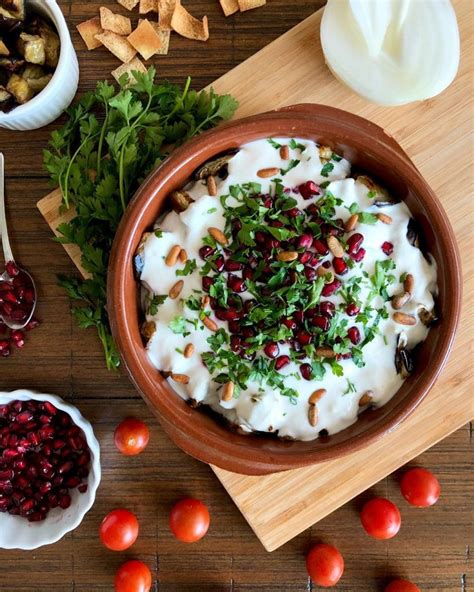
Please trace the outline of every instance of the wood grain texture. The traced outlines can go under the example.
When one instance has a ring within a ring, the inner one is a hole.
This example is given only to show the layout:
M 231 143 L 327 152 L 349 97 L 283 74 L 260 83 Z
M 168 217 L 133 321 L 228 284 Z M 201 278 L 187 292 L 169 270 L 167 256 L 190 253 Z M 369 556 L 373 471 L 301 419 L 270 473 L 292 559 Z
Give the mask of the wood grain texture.
M 474 578 L 469 550 L 473 529 L 472 497 L 474 493 L 471 431 L 468 425 L 421 455 L 415 462 L 436 472 L 444 489 L 440 501 L 432 510 L 417 510 L 404 503 L 398 489 L 399 470 L 272 553 L 268 555 L 209 468 L 183 454 L 167 438 L 124 374 L 106 372 L 95 333 L 78 329 L 71 318 L 69 301 L 56 284 L 56 273 L 71 273 L 73 267 L 62 246 L 52 241 L 51 231 L 36 210 L 36 201 L 50 190 L 41 163 L 41 152 L 52 129 L 60 125 L 61 121 L 47 128 L 26 134 L 0 131 L 0 149 L 7 154 L 7 196 L 14 251 L 35 276 L 40 289 L 39 315 L 44 325 L 32 333 L 24 351 L 0 362 L 0 388 L 8 390 L 21 386 L 59 394 L 78 406 L 93 424 L 102 447 L 103 478 L 94 507 L 77 530 L 56 544 L 33 552 L 0 551 L 0 592 L 111 592 L 114 571 L 125 559 L 138 558 L 148 562 L 154 573 L 153 592 L 305 592 L 318 589 L 307 581 L 303 555 L 311 543 L 323 540 L 337 545 L 344 554 L 347 570 L 337 589 L 344 592 L 383 592 L 384 585 L 394 576 L 410 577 L 426 592 L 465 592 L 472 589 Z M 155 60 L 161 76 L 180 83 L 189 72 L 199 89 L 260 49 L 318 8 L 323 3 L 317 0 L 270 0 L 265 8 L 224 19 L 216 0 L 188 0 L 187 6 L 196 15 L 210 14 L 212 49 L 173 37 L 169 56 Z M 81 65 L 80 93 L 95 86 L 95 80 L 105 78 L 118 63 L 103 50 L 89 54 L 75 32 L 74 24 L 96 14 L 100 5 L 115 6 L 113 0 L 59 0 L 69 22 Z M 180 545 L 168 534 L 167 515 L 172 503 L 184 495 L 200 496 L 211 507 L 212 523 L 209 535 L 196 545 Z M 364 536 L 356 513 L 363 501 L 376 494 L 388 497 L 400 505 L 404 524 L 400 533 L 393 541 L 377 542 Z M 97 528 L 105 513 L 120 505 L 138 512 L 142 532 L 135 546 L 123 554 L 108 552 L 98 543 Z M 149 422 L 152 438 L 148 449 L 136 459 L 121 457 L 113 447 L 112 436 L 116 423 L 129 414 Z M 430 144 L 425 146 L 417 161 L 418 166 L 433 157 Z M 456 229 L 463 215 L 452 205 L 448 213 Z M 431 181 L 434 186 L 445 178 L 441 167 Z

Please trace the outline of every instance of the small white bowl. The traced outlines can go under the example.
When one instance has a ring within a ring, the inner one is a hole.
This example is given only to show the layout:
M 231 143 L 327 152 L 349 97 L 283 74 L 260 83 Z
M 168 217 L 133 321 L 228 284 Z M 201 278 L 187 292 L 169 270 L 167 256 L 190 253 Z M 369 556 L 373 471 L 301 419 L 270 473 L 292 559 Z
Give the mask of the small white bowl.
M 60 55 L 58 64 L 51 80 L 43 90 L 27 103 L 18 106 L 8 113 L 0 113 L 0 127 L 15 130 L 32 130 L 45 126 L 59 117 L 72 101 L 77 91 L 79 78 L 79 69 L 77 57 L 71 39 L 66 21 L 60 9 L 55 0 L 27 0 L 27 11 L 30 7 L 33 12 L 48 17 L 54 25 L 60 38 Z
M 6 513 L 0 513 L 0 548 L 30 550 L 56 542 L 78 526 L 95 501 L 96 491 L 101 480 L 100 451 L 99 443 L 94 435 L 91 424 L 83 417 L 77 408 L 67 403 L 57 396 L 37 393 L 23 389 L 8 393 L 0 391 L 0 404 L 6 404 L 15 400 L 30 400 L 49 401 L 59 409 L 69 414 L 74 423 L 83 430 L 91 455 L 88 479 L 88 490 L 82 494 L 76 489 L 70 491 L 72 502 L 68 509 L 55 508 L 50 511 L 44 521 L 38 522 L 29 522 L 24 518 Z

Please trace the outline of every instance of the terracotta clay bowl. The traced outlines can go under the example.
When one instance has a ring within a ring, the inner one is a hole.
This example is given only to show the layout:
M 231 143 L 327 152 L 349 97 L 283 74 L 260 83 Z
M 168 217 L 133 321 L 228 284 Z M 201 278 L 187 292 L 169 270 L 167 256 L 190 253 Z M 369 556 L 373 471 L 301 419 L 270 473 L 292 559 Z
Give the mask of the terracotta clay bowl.
M 201 460 L 231 471 L 256 475 L 291 469 L 336 458 L 366 446 L 398 427 L 427 395 L 446 362 L 455 334 L 460 313 L 461 279 L 459 257 L 453 233 L 438 199 L 399 145 L 379 127 L 359 117 L 334 108 L 317 105 L 300 105 L 231 122 L 198 136 L 178 149 L 146 179 L 129 205 L 116 236 L 111 256 L 108 286 L 108 307 L 113 334 L 130 377 L 158 418 L 170 438 L 187 453 Z M 140 332 L 139 287 L 134 277 L 133 256 L 144 232 L 151 229 L 158 215 L 167 208 L 167 197 L 172 190 L 182 187 L 196 168 L 217 154 L 256 139 L 281 136 L 300 137 L 327 144 L 350 161 L 352 165 L 372 176 L 393 193 L 405 201 L 421 227 L 425 241 L 438 266 L 439 305 L 440 321 L 431 330 L 427 339 L 417 351 L 415 372 L 384 407 L 364 412 L 356 423 L 337 434 L 308 442 L 278 440 L 275 436 L 255 435 L 244 436 L 234 432 L 204 407 L 193 409 L 177 395 L 148 360 Z

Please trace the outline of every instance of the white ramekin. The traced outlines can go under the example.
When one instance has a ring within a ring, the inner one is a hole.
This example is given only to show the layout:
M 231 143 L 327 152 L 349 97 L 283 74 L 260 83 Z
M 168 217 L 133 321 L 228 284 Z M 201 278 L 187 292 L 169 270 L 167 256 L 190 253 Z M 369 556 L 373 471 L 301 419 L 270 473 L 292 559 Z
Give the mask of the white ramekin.
M 0 513 L 0 548 L 30 550 L 56 542 L 67 533 L 75 529 L 80 523 L 95 501 L 96 491 L 101 480 L 100 451 L 99 443 L 94 435 L 91 424 L 83 417 L 78 409 L 58 397 L 53 395 L 36 393 L 28 390 L 21 389 L 9 393 L 0 391 L 0 404 L 5 404 L 15 400 L 30 400 L 49 401 L 59 409 L 69 414 L 75 424 L 83 430 L 91 455 L 88 479 L 88 490 L 82 494 L 76 489 L 70 491 L 72 502 L 69 508 L 65 510 L 57 508 L 51 510 L 44 521 L 38 522 L 29 522 L 24 518 L 6 513 Z
M 79 69 L 77 57 L 71 39 L 66 21 L 58 5 L 55 0 L 28 0 L 27 7 L 38 13 L 47 17 L 52 21 L 59 35 L 61 44 L 59 62 L 50 82 L 41 92 L 28 102 L 15 108 L 9 113 L 0 113 L 0 127 L 16 130 L 33 130 L 44 126 L 55 120 L 71 103 L 77 91 L 79 78 Z

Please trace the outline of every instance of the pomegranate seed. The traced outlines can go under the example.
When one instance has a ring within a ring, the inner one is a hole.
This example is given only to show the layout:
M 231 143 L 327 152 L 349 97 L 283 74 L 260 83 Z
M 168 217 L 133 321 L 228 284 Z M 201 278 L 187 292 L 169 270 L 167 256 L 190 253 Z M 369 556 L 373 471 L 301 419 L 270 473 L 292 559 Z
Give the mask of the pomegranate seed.
M 394 249 L 393 245 L 391 242 L 385 241 L 382 245 L 381 247 L 385 255 L 389 256 L 393 253 L 393 249 Z
M 86 450 L 77 458 L 76 463 L 77 466 L 83 466 L 87 465 L 90 461 L 90 451 Z
M 326 297 L 330 296 L 336 292 L 341 286 L 342 285 L 340 281 L 336 279 L 332 282 L 327 284 L 326 283 L 322 290 L 322 295 Z
M 7 511 L 10 504 L 10 503 L 9 499 L 4 497 L 0 497 L 0 512 L 5 512 Z
M 34 418 L 34 414 L 30 411 L 27 410 L 22 412 L 16 416 L 16 421 L 21 424 L 25 424 L 29 422 Z M 12 337 L 14 340 L 13 333 L 15 333 L 16 332 L 12 332 Z
M 296 310 L 293 316 L 293 317 L 295 321 L 298 325 L 302 325 L 304 322 L 304 311 L 300 310 L 297 311 Z
M 78 490 L 80 493 L 84 493 L 86 492 L 88 488 L 88 484 L 87 483 L 79 485 Z
M 21 506 L 19 505 L 24 501 L 25 497 L 23 493 L 20 491 L 17 490 L 12 493 L 11 498 L 12 502 L 17 506 Z
M 224 321 L 234 321 L 238 319 L 239 319 L 240 315 L 235 309 L 223 309 L 219 308 L 215 310 L 215 315 L 217 319 Z
M 310 251 L 306 251 L 302 253 L 301 253 L 299 257 L 299 261 L 304 265 L 306 264 L 312 259 L 313 255 Z
M 199 249 L 199 256 L 204 260 L 211 256 L 215 253 L 215 249 L 209 246 L 204 246 Z
M 59 506 L 63 509 L 67 509 L 71 504 L 71 498 L 69 494 L 64 494 L 60 497 L 59 502 Z
M 242 339 L 240 336 L 236 335 L 231 335 L 230 340 L 230 344 L 231 350 L 235 352 L 240 350 L 241 346 Z
M 13 479 L 14 475 L 14 471 L 10 469 L 6 469 L 4 470 L 0 470 L 0 480 L 9 480 Z
M 297 328 L 297 324 L 293 318 L 286 318 L 282 320 L 282 323 L 287 327 L 292 330 L 294 330 Z
M 312 245 L 313 240 L 310 234 L 304 234 L 299 237 L 297 245 L 298 248 L 302 248 L 307 249 L 311 247 Z
M 39 492 L 43 495 L 44 495 L 49 492 L 52 488 L 52 483 L 49 481 L 44 481 L 39 487 Z
M 51 402 L 47 401 L 46 400 L 43 404 L 43 408 L 45 412 L 46 412 L 50 415 L 57 415 L 55 414 L 59 411 L 58 410 Z
M 12 515 L 18 515 L 20 514 L 20 510 L 18 507 L 14 506 L 10 506 L 8 510 L 8 513 Z
M 270 358 L 276 358 L 279 354 L 279 348 L 278 344 L 274 342 L 270 342 L 265 345 L 264 349 L 264 353 Z
M 285 366 L 290 362 L 290 357 L 287 355 L 282 355 L 278 357 L 277 357 L 275 361 L 275 369 L 279 371 L 281 369 Z
M 347 239 L 348 253 L 351 255 L 355 254 L 359 249 L 364 239 L 363 235 L 359 233 L 355 233 Z
M 335 304 L 329 301 L 322 301 L 319 306 L 319 310 L 320 314 L 326 317 L 331 318 L 334 316 L 335 312 Z
M 312 336 L 307 331 L 303 330 L 299 330 L 296 335 L 296 338 L 299 343 L 303 346 L 308 345 L 310 344 L 312 340 Z
M 360 333 L 358 328 L 356 327 L 350 327 L 348 330 L 348 336 L 351 342 L 355 345 L 357 345 L 360 341 Z
M 346 314 L 349 316 L 353 316 L 357 315 L 360 311 L 360 309 L 356 304 L 352 302 L 353 303 L 349 303 L 346 308 Z
M 227 271 L 233 272 L 242 270 L 245 266 L 240 262 L 229 259 L 227 259 L 223 268 Z
M 304 199 L 310 199 L 314 196 L 321 194 L 321 189 L 317 184 L 312 181 L 308 181 L 298 186 L 299 193 L 301 194 Z
M 242 330 L 242 334 L 246 339 L 254 337 L 256 333 L 254 329 L 251 327 L 244 327 Z
M 305 276 L 308 281 L 313 281 L 316 279 L 317 275 L 317 273 L 315 269 L 311 267 L 307 266 L 304 267 L 304 272 Z
M 19 275 L 20 271 L 15 262 L 13 261 L 8 261 L 5 266 L 7 272 L 10 277 L 14 277 Z
M 27 514 L 33 510 L 35 504 L 34 499 L 29 498 L 31 499 L 27 499 L 21 503 L 20 508 L 20 509 L 23 514 Z
M 329 329 L 330 323 L 329 319 L 327 317 L 323 316 L 316 316 L 311 319 L 311 325 L 319 328 L 323 331 L 327 331 Z
M 272 249 L 277 248 L 279 247 L 281 243 L 278 239 L 271 237 L 267 237 L 265 240 L 264 244 L 268 249 Z
M 225 263 L 224 261 L 224 257 L 221 255 L 220 255 L 213 261 L 211 265 L 219 272 L 223 271 Z
M 300 365 L 300 372 L 302 376 L 305 380 L 311 380 L 312 378 L 312 368 L 311 364 L 307 363 L 305 363 Z
M 353 254 L 350 254 L 351 258 L 355 261 L 358 262 L 362 261 L 365 256 L 366 252 L 367 251 L 363 248 L 360 248 L 358 251 Z
M 242 275 L 244 280 L 253 280 L 253 275 L 254 277 L 253 271 L 249 268 L 247 267 L 243 270 Z
M 3 453 L 2 454 L 4 458 L 8 459 L 12 459 L 18 456 L 19 456 L 19 452 L 17 450 L 13 449 L 4 449 Z
M 36 522 L 45 520 L 46 516 L 46 514 L 42 512 L 33 512 L 32 514 L 27 517 L 29 518 L 27 518 L 29 522 Z
M 39 326 L 40 324 L 40 322 L 34 317 L 33 316 L 25 327 L 26 330 L 29 331 Z
M 315 238 L 313 241 L 312 245 L 315 250 L 316 250 L 318 254 L 325 256 L 329 253 L 329 249 L 326 243 L 323 239 L 319 239 Z
M 263 245 L 265 243 L 266 237 L 265 233 L 261 231 L 257 231 L 255 234 L 255 241 L 259 244 Z
M 288 210 L 285 212 L 287 216 L 291 218 L 295 218 L 299 216 L 303 216 L 304 215 L 302 211 L 297 208 L 290 208 L 292 209 Z
M 335 273 L 339 275 L 342 275 L 348 272 L 348 267 L 346 263 L 343 258 L 341 258 L 335 257 L 332 262 Z
M 228 287 L 234 291 L 238 293 L 240 293 L 246 291 L 247 287 L 244 280 L 233 274 L 229 274 L 228 276 L 227 283 Z
M 81 480 L 79 477 L 75 476 L 70 476 L 65 482 L 65 483 L 67 487 L 72 489 L 77 487 L 81 482 Z
M 52 426 L 46 425 L 45 426 L 39 429 L 38 434 L 39 438 L 42 440 L 53 438 L 54 434 L 54 429 Z
M 209 292 L 211 287 L 213 284 L 213 280 L 211 277 L 207 276 L 203 276 L 202 279 L 202 287 L 205 292 Z
M 235 321 L 229 321 L 228 323 L 228 327 L 230 332 L 235 334 L 236 333 L 240 333 L 241 329 L 241 326 L 239 322 Z

